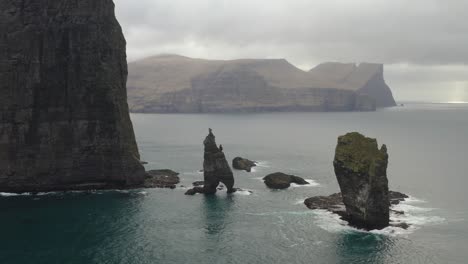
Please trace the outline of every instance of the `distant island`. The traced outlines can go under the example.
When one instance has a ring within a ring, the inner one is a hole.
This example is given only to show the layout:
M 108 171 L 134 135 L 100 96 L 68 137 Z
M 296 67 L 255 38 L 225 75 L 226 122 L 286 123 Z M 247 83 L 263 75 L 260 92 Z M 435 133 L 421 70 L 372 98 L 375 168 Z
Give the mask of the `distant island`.
M 216 60 L 197 59 L 176 55 L 160 55 L 129 63 L 128 90 L 128 100 L 130 111 L 137 113 L 197 113 L 242 112 L 299 111 L 373 111 L 377 108 L 396 106 L 391 90 L 385 82 L 383 64 L 363 63 L 359 64 L 330 62 L 321 64 L 307 72 L 297 68 L 284 59 L 262 59 Z

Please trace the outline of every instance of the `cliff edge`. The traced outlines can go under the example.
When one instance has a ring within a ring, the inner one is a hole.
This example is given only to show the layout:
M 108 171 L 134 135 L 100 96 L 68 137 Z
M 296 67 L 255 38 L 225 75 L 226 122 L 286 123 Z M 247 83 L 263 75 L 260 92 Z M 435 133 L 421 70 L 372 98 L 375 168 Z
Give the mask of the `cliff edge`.
M 302 71 L 283 59 L 245 59 L 228 61 L 195 59 L 176 55 L 160 55 L 129 63 L 129 76 L 128 85 L 130 110 L 134 112 L 155 112 L 159 113 L 196 112 L 234 112 L 243 111 L 247 112 L 270 111 L 373 111 L 377 107 L 395 106 L 392 94 L 383 77 L 383 64 L 360 64 L 324 63 L 307 72 Z
M 72 1 L 28 0 L 22 1 L 0 0 L 0 111 L 0 192 L 32 192 L 58 190 L 118 188 L 139 185 L 144 181 L 145 172 L 139 161 L 139 155 L 128 111 L 126 88 L 127 69 L 126 56 L 126 43 L 114 13 L 113 0 L 88 0 Z

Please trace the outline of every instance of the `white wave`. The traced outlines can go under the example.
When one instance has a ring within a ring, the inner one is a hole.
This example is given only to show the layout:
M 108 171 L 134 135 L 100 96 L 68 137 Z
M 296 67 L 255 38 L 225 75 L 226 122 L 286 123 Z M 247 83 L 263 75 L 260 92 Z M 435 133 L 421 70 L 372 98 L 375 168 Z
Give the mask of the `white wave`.
M 409 196 L 409 198 L 406 198 L 404 201 L 405 204 L 420 203 L 426 203 L 426 201 L 421 199 L 419 199 L 413 196 Z
M 270 168 L 271 166 L 269 162 L 265 161 L 260 161 L 256 162 L 256 167 L 265 168 Z M 253 168 L 255 168 L 254 166 Z
M 302 198 L 304 199 L 299 199 L 294 202 L 295 205 L 303 205 L 305 200 L 306 199 L 308 198 Z
M 310 184 L 301 185 L 293 183 L 291 183 L 291 187 L 315 187 L 320 185 L 319 183 L 314 180 L 310 179 L 306 179 L 304 180 Z
M 35 195 L 37 196 L 41 196 L 54 195 L 58 195 L 64 193 L 62 192 L 40 192 Z
M 240 195 L 245 196 L 252 195 L 253 192 L 252 191 L 243 189 L 244 190 L 239 190 L 234 193 L 236 195 Z
M 349 226 L 347 222 L 341 219 L 340 216 L 327 210 L 317 209 L 319 210 L 313 210 L 315 217 L 315 223 L 321 228 L 327 231 L 335 233 L 341 232 L 358 231 L 360 231 L 359 230 Z
M 0 192 L 0 196 L 5 197 L 21 196 L 31 196 L 34 194 L 30 193 L 22 193 L 20 194 L 16 193 L 12 193 Z
M 362 230 L 349 226 L 347 221 L 342 220 L 339 215 L 338 215 L 326 210 L 313 210 L 315 214 L 315 222 L 318 226 L 327 231 L 336 233 L 339 232 L 364 232 L 392 236 L 405 236 L 410 234 L 426 225 L 431 225 L 443 223 L 447 219 L 434 215 L 427 214 L 436 209 L 434 208 L 426 208 L 407 204 L 410 203 L 419 203 L 424 201 L 414 198 L 391 207 L 392 210 L 403 211 L 405 214 L 400 214 L 390 211 L 390 224 L 397 225 L 403 223 L 410 225 L 407 229 L 395 226 L 390 226 L 381 230 L 374 230 L 368 231 Z
M 249 178 L 253 180 L 258 180 L 263 182 L 264 181 L 263 178 L 265 177 L 252 177 L 254 178 Z
M 183 172 L 180 174 L 185 175 L 192 175 L 190 176 L 196 175 L 194 176 L 202 175 L 203 173 L 203 171 L 201 170 L 196 170 L 198 171 Z
M 400 204 L 391 206 L 393 207 L 390 208 L 397 211 L 402 211 L 406 213 L 417 212 L 427 212 L 437 209 L 435 208 L 430 208 L 420 207 L 408 204 L 405 202 L 401 202 Z

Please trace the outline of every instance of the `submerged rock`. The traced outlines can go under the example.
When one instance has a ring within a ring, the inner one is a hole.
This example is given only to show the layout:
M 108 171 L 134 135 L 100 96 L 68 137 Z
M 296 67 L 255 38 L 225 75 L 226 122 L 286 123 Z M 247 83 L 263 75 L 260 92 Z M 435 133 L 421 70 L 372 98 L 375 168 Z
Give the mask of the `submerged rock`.
M 196 181 L 191 184 L 196 187 L 199 186 L 203 186 L 204 185 L 204 181 Z
M 176 184 L 180 183 L 180 178 L 178 177 L 179 173 L 166 169 L 162 169 L 164 170 L 151 170 L 147 172 L 147 175 L 144 186 L 147 188 L 169 188 L 173 189 L 176 188 Z
M 390 203 L 389 198 L 388 181 L 386 172 L 388 161 L 387 147 L 384 144 L 379 151 L 376 139 L 368 138 L 358 133 L 354 132 L 339 137 L 333 164 L 336 176 L 340 187 L 349 221 L 352 225 L 362 228 L 369 229 L 381 229 L 389 225 L 389 207 Z
M 211 129 L 209 129 L 209 133 L 204 142 L 204 161 L 203 166 L 204 180 L 204 184 L 203 188 L 200 187 L 196 187 L 186 192 L 186 194 L 192 194 L 199 193 L 212 194 L 216 193 L 219 183 L 222 183 L 226 186 L 228 194 L 237 191 L 233 188 L 234 184 L 234 179 L 232 171 L 224 155 L 222 147 L 218 148 L 216 143 L 214 134 L 213 134 Z
M 276 172 L 268 175 L 263 178 L 264 182 L 267 186 L 268 187 L 274 189 L 285 189 L 290 187 L 291 183 L 295 183 L 301 185 L 303 185 L 310 184 L 302 178 L 297 176 L 285 174 L 280 172 Z
M 346 211 L 343 201 L 342 194 L 340 193 L 336 193 L 328 196 L 317 196 L 305 199 L 304 204 L 310 209 L 324 209 L 332 211 L 336 209 L 342 209 Z M 410 197 L 399 192 L 389 191 L 389 197 L 391 205 L 396 205 Z M 397 213 L 401 213 L 398 211 L 392 210 Z
M 251 168 L 256 166 L 256 163 L 253 161 L 241 157 L 237 157 L 233 159 L 232 163 L 232 167 L 235 169 L 240 170 L 244 170 L 248 172 L 251 172 Z
M 140 186 L 145 178 L 145 171 L 139 160 L 139 155 L 128 111 L 126 89 L 127 70 L 126 53 L 126 44 L 121 28 L 116 19 L 112 0 L 70 0 L 52 1 L 38 0 L 34 1 L 1 1 L 0 16 L 0 186 L 1 192 L 39 192 L 61 190 L 119 188 Z

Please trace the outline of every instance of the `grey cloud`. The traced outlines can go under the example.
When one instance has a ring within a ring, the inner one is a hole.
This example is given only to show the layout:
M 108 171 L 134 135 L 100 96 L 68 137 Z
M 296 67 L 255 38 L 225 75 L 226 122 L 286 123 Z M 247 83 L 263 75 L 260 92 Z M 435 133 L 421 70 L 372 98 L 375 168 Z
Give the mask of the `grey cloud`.
M 229 59 L 245 57 L 270 58 L 285 58 L 301 68 L 311 67 L 324 61 L 360 62 L 364 61 L 400 65 L 423 65 L 432 71 L 440 70 L 439 65 L 459 65 L 466 70 L 463 65 L 468 65 L 468 24 L 465 19 L 468 15 L 468 1 L 455 0 L 261 0 L 116 0 L 117 14 L 126 34 L 129 60 L 133 60 L 147 56 L 162 53 L 175 53 L 195 57 L 214 59 Z M 392 74 L 399 85 L 406 77 L 401 74 Z M 409 83 L 416 80 L 405 80 Z

